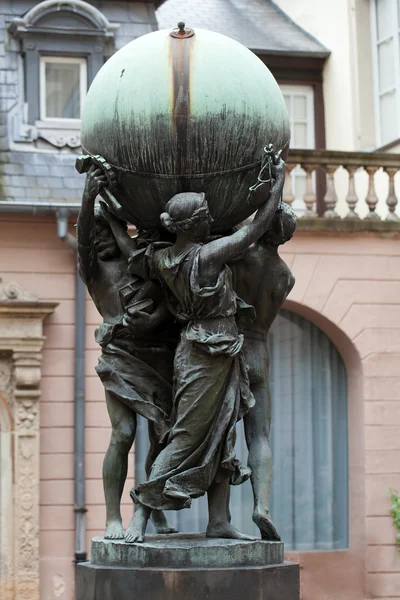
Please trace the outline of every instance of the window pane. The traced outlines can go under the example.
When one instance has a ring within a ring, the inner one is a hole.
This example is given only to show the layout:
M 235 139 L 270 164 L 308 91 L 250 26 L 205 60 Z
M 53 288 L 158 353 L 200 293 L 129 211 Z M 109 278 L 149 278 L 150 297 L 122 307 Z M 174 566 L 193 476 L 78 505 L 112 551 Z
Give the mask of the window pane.
M 71 118 L 80 119 L 81 96 L 80 91 L 80 75 L 81 65 L 77 63 L 72 63 L 46 62 L 45 69 L 46 118 Z
M 307 100 L 305 96 L 294 96 L 293 101 L 294 99 L 294 120 L 304 120 L 304 122 L 307 118 Z
M 391 92 L 380 97 L 380 103 L 381 140 L 382 144 L 385 144 L 398 137 L 398 125 L 396 111 L 396 92 Z
M 392 33 L 392 0 L 376 0 L 377 14 L 376 13 L 377 27 L 377 33 L 378 41 L 385 38 L 389 37 Z
M 293 132 L 292 147 L 303 148 L 308 148 L 307 137 L 307 127 L 306 123 L 295 123 L 293 127 Z
M 289 114 L 291 137 L 291 142 L 290 144 L 292 148 L 313 148 L 315 143 L 314 138 L 314 96 L 312 86 L 292 85 L 281 84 L 281 88 Z
M 289 116 L 289 120 L 291 117 L 291 97 L 287 95 L 284 95 L 284 99 L 286 104 L 286 106 Z
M 394 45 L 393 38 L 385 42 L 384 42 L 378 46 L 378 59 L 379 81 L 379 91 L 383 91 L 395 86 L 395 78 L 394 55 Z

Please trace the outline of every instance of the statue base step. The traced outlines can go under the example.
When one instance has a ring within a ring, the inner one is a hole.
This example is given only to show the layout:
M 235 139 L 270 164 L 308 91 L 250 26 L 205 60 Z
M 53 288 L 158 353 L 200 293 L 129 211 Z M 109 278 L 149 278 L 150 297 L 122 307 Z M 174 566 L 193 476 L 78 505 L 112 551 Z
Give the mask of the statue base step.
M 259 600 L 299 600 L 299 565 L 283 562 L 283 543 L 279 542 L 209 539 L 197 534 L 176 534 L 165 536 L 148 536 L 144 544 L 127 544 L 123 541 L 115 541 L 94 538 L 92 544 L 92 562 L 77 565 L 76 600 L 205 600 L 242 600 L 249 597 Z

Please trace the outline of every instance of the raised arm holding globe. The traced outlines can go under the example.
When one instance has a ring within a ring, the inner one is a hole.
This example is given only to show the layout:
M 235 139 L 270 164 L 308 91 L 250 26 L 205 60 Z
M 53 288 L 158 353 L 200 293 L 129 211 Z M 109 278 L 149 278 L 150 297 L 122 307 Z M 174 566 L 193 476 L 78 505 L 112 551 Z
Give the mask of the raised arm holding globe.
M 120 407 L 119 425 L 132 428 L 126 446 L 129 452 L 136 422 L 130 408 L 137 405 L 138 390 L 144 402 L 141 413 L 152 422 L 153 450 L 148 466 L 148 480 L 130 491 L 137 509 L 124 535 L 126 544 L 144 543 L 147 523 L 151 513 L 159 532 L 171 532 L 161 511 L 189 508 L 193 499 L 207 493 L 209 512 L 207 539 L 253 540 L 230 524 L 229 485 L 239 485 L 251 476 L 255 500 L 254 517 L 264 540 L 280 540 L 267 509 L 270 476 L 270 447 L 261 443 L 263 436 L 269 436 L 270 404 L 267 361 L 263 362 L 265 385 L 253 386 L 250 379 L 259 349 L 251 345 L 252 322 L 258 323 L 253 306 L 263 268 L 267 277 L 270 253 L 264 253 L 259 266 L 243 275 L 251 291 L 240 285 L 241 274 L 250 262 L 246 258 L 276 224 L 281 202 L 289 140 L 289 125 L 285 104 L 278 85 L 264 64 L 251 52 L 233 40 L 209 31 L 188 29 L 180 22 L 176 30 L 154 32 L 132 42 L 112 56 L 100 71 L 89 90 L 82 118 L 82 143 L 87 155 L 76 164 L 80 171 L 89 171 L 87 189 L 96 190 L 103 198 L 98 219 L 105 223 L 117 248 L 122 275 L 111 283 L 88 263 L 84 278 L 94 299 L 112 294 L 121 299 L 133 277 L 129 299 L 110 319 L 110 328 L 119 322 L 130 337 L 127 361 L 109 361 L 106 330 L 99 340 L 104 350 L 97 370 L 105 386 L 112 422 L 116 397 Z M 111 473 L 104 478 L 106 500 L 118 487 L 115 529 L 107 524 L 106 537 L 121 537 L 123 531 L 118 508 L 126 472 L 125 446 L 112 460 L 122 463 L 116 470 L 117 486 Z M 163 366 L 165 342 L 156 332 L 163 321 L 174 321 L 181 333 L 173 348 L 173 386 L 170 403 L 165 399 L 172 377 L 164 377 Z M 245 416 L 250 455 L 248 468 L 235 455 L 236 423 Z M 154 353 L 156 377 L 146 390 L 139 388 L 144 376 L 137 363 L 144 331 L 143 361 L 150 366 L 152 357 L 146 358 L 146 346 Z M 265 345 L 269 328 L 289 287 L 277 303 L 261 307 Z M 147 241 L 143 246 L 127 233 L 126 222 L 132 223 Z M 87 213 L 85 196 L 78 226 L 80 239 Z M 255 213 L 253 220 L 239 228 L 235 227 Z M 157 377 L 164 382 L 158 394 Z M 155 289 L 161 291 L 161 297 L 152 297 Z M 233 262 L 235 279 L 228 264 Z

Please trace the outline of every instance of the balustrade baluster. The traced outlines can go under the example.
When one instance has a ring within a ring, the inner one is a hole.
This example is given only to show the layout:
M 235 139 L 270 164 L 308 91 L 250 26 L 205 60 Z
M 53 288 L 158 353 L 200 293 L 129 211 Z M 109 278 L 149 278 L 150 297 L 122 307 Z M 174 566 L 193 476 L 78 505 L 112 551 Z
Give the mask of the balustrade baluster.
M 317 165 L 307 164 L 301 164 L 302 167 L 306 173 L 306 184 L 304 198 L 304 202 L 306 206 L 306 212 L 303 217 L 315 217 L 317 214 L 314 207 L 316 203 L 317 199 L 316 195 L 313 189 L 312 173 L 316 170 Z
M 346 199 L 347 204 L 349 208 L 349 211 L 345 217 L 345 219 L 358 219 L 360 218 L 355 211 L 355 208 L 358 201 L 358 198 L 355 190 L 355 186 L 354 175 L 358 167 L 350 166 L 343 166 L 348 171 L 349 175 L 349 182 L 348 193 Z
M 324 199 L 326 209 L 323 216 L 326 218 L 337 218 L 338 214 L 336 213 L 335 208 L 337 200 L 337 197 L 334 185 L 334 174 L 338 167 L 336 166 L 326 166 L 327 180 L 327 190 Z
M 366 202 L 370 212 L 366 215 L 365 219 L 374 220 L 380 220 L 379 215 L 375 211 L 378 200 L 375 189 L 375 185 L 374 176 L 379 167 L 366 167 L 366 170 L 369 176 L 369 185 L 368 192 L 366 198 Z
M 286 171 L 285 182 L 283 192 L 283 201 L 290 206 L 291 206 L 295 198 L 293 191 L 291 172 L 296 166 L 296 164 L 286 164 Z
M 395 192 L 395 185 L 394 178 L 398 170 L 397 168 L 386 168 L 385 170 L 389 177 L 389 189 L 388 196 L 386 202 L 389 209 L 389 212 L 387 216 L 386 220 L 391 221 L 400 221 L 399 217 L 396 215 L 395 211 L 398 201 Z

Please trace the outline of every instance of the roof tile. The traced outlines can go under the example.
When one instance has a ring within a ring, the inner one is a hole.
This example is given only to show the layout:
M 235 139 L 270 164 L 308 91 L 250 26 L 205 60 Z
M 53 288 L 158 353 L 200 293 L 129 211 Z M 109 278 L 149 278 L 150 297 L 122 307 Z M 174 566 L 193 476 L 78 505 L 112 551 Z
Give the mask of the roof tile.
M 159 29 L 168 29 L 176 27 L 178 21 L 184 20 L 189 27 L 208 29 L 228 36 L 238 41 L 257 53 L 264 54 L 268 53 L 273 54 L 300 55 L 318 57 L 325 57 L 329 55 L 329 50 L 307 32 L 295 23 L 271 0 L 201 0 L 166 0 L 156 13 Z

